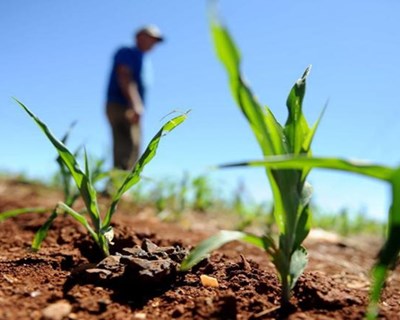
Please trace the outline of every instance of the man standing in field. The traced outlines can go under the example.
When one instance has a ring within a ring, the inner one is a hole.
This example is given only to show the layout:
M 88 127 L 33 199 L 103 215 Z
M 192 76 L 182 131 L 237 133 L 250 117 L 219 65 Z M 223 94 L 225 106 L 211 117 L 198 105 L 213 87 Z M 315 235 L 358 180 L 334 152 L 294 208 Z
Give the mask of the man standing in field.
M 107 101 L 106 110 L 108 119 L 112 130 L 113 144 L 113 152 L 114 168 L 125 170 L 132 168 L 139 156 L 141 141 L 141 118 L 143 114 L 146 89 L 146 82 L 145 75 L 146 71 L 145 54 L 151 50 L 158 43 L 162 42 L 164 39 L 159 29 L 155 26 L 150 25 L 142 28 L 137 31 L 135 35 L 135 47 L 121 47 L 115 54 L 107 92 Z

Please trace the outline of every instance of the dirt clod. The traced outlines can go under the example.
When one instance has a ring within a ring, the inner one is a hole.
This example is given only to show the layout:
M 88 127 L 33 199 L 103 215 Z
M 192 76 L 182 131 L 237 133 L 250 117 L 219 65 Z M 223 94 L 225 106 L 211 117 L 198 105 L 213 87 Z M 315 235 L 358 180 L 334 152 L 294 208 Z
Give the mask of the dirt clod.
M 159 247 L 148 239 L 144 239 L 141 245 L 136 245 L 132 248 L 124 248 L 122 254 L 110 255 L 98 263 L 94 268 L 87 269 L 84 271 L 90 275 L 91 282 L 100 284 L 106 280 L 108 285 L 117 286 L 120 284 L 131 287 L 136 288 L 137 291 L 153 289 L 160 285 L 164 286 L 172 281 L 176 276 L 182 260 L 187 254 L 186 250 L 178 246 Z

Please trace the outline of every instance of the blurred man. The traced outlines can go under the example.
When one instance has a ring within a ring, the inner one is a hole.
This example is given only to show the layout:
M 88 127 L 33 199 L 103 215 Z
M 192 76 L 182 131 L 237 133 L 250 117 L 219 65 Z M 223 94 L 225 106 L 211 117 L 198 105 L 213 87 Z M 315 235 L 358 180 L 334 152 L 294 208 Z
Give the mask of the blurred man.
M 150 25 L 142 28 L 137 31 L 135 35 L 135 46 L 120 48 L 114 56 L 113 65 L 110 77 L 107 94 L 107 107 L 106 105 L 107 116 L 112 130 L 114 167 L 120 169 L 127 170 L 132 168 L 139 156 L 141 141 L 141 119 L 144 109 L 145 95 L 146 91 L 145 70 L 145 54 L 154 48 L 154 46 L 164 40 L 163 36 L 157 27 Z

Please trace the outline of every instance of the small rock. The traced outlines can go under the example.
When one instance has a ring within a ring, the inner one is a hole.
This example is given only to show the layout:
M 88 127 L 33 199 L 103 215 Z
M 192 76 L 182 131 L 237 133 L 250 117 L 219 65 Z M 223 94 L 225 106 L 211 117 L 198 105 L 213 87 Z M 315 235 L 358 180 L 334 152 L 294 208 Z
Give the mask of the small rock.
M 141 320 L 145 320 L 146 318 L 146 314 L 144 313 L 137 313 L 134 315 L 134 319 Z
M 216 278 L 205 275 L 201 275 L 200 277 L 202 285 L 206 287 L 219 287 L 219 284 L 217 279 Z
M 65 317 L 69 315 L 72 309 L 72 306 L 66 301 L 62 300 L 55 303 L 51 304 L 44 309 L 43 308 L 42 314 L 43 318 L 47 320 L 61 320 Z
M 40 294 L 41 296 L 41 292 L 38 290 L 31 292 L 30 295 L 32 298 L 35 298 L 39 296 Z
M 95 273 L 101 274 L 102 273 L 106 276 L 110 275 L 112 272 L 108 270 L 97 268 L 93 268 L 91 269 L 87 269 L 86 272 L 90 274 Z

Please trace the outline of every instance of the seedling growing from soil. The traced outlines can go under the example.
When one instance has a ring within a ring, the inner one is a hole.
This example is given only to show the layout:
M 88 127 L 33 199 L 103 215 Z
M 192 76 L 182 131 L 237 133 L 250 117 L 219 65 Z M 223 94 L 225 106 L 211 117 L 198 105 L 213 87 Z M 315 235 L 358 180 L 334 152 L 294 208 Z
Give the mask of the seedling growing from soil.
M 389 269 L 394 266 L 400 252 L 400 167 L 391 167 L 346 160 L 335 158 L 297 157 L 290 156 L 284 157 L 271 157 L 264 160 L 227 165 L 224 167 L 243 166 L 262 166 L 267 167 L 272 170 L 288 170 L 299 169 L 324 168 L 359 174 L 365 176 L 387 182 L 390 186 L 391 190 L 391 205 L 388 213 L 387 226 L 387 233 L 386 240 L 380 251 L 376 262 L 372 270 L 372 285 L 370 293 L 370 304 L 368 310 L 368 319 L 375 319 L 378 312 L 378 304 L 380 297 Z
M 66 171 L 65 167 L 58 156 L 56 160 L 59 166 L 59 173 L 61 178 L 62 186 L 64 193 L 64 202 L 71 206 L 79 195 L 79 193 L 73 193 L 71 190 L 70 178 L 69 172 Z M 52 210 L 48 208 L 36 207 L 28 207 L 26 208 L 22 208 L 5 211 L 0 213 L 0 222 L 5 220 L 9 218 L 28 213 L 45 213 Z M 68 139 L 70 133 L 72 128 L 74 127 L 76 122 L 73 122 L 61 140 L 65 144 Z
M 111 203 L 103 219 L 98 208 L 97 197 L 97 193 L 94 186 L 87 157 L 85 152 L 85 168 L 83 171 L 78 163 L 74 154 L 70 152 L 66 146 L 54 136 L 46 125 L 23 104 L 17 100 L 18 103 L 36 123 L 56 149 L 63 163 L 70 173 L 76 185 L 85 204 L 90 221 L 83 215 L 77 212 L 65 203 L 60 202 L 57 207 L 55 214 L 68 214 L 84 226 L 105 256 L 109 256 L 109 244 L 112 244 L 113 234 L 113 230 L 111 226 L 111 219 L 123 194 L 127 191 L 140 180 L 140 175 L 147 163 L 155 156 L 161 137 L 172 130 L 186 119 L 187 113 L 178 116 L 165 123 L 153 138 L 140 158 L 127 175 L 111 199 Z
M 28 213 L 35 213 L 42 214 L 51 211 L 52 213 L 46 221 L 36 233 L 32 244 L 32 248 L 35 252 L 40 249 L 41 244 L 47 235 L 49 229 L 55 219 L 58 215 L 56 211 L 57 207 L 49 208 L 36 207 L 34 208 L 20 208 L 7 211 L 0 213 L 0 222 L 12 217 Z M 59 167 L 59 175 L 64 197 L 63 201 L 67 206 L 72 207 L 80 194 L 78 189 L 74 188 L 72 180 L 72 176 L 65 165 L 60 156 L 57 156 L 56 161 Z M 107 173 L 102 172 L 101 168 L 104 161 L 98 159 L 95 163 L 92 175 L 92 181 L 96 181 L 104 177 Z M 65 145 L 68 139 L 72 129 L 77 122 L 73 122 L 60 141 Z M 74 154 L 76 159 L 81 148 L 78 148 Z
M 247 233 L 234 231 L 224 231 L 200 244 L 188 257 L 183 263 L 182 270 L 188 270 L 202 259 L 211 251 L 216 249 L 227 242 L 240 239 L 257 245 L 265 250 L 271 257 L 280 277 L 282 288 L 281 300 L 282 306 L 288 305 L 291 291 L 307 264 L 307 251 L 301 244 L 309 233 L 311 213 L 309 205 L 311 194 L 311 186 L 305 181 L 310 170 L 301 168 L 290 170 L 281 170 L 266 168 L 266 173 L 272 189 L 274 204 L 274 217 L 279 230 L 279 240 L 274 239 L 271 235 L 259 237 Z M 218 57 L 224 65 L 229 77 L 231 91 L 237 104 L 249 123 L 264 156 L 282 155 L 290 154 L 307 156 L 311 154 L 311 144 L 319 122 L 310 128 L 303 114 L 302 107 L 306 84 L 306 79 L 310 70 L 309 66 L 302 76 L 295 84 L 289 94 L 287 101 L 288 117 L 284 126 L 278 123 L 269 107 L 262 107 L 244 81 L 240 68 L 241 61 L 239 52 L 230 36 L 228 30 L 216 19 L 212 19 L 211 24 L 211 31 Z

